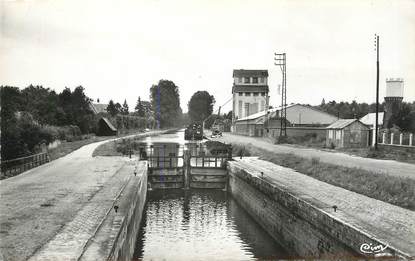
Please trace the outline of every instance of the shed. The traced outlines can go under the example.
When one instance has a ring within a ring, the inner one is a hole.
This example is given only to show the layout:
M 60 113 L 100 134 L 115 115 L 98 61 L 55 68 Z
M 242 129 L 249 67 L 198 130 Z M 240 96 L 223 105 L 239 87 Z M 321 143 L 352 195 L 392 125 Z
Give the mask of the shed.
M 117 130 L 107 118 L 103 117 L 98 121 L 98 130 L 97 135 L 100 136 L 113 136 L 117 135 Z
M 326 146 L 330 147 L 341 148 L 350 148 L 367 147 L 369 144 L 369 127 L 357 119 L 340 119 L 330 125 L 326 128 Z

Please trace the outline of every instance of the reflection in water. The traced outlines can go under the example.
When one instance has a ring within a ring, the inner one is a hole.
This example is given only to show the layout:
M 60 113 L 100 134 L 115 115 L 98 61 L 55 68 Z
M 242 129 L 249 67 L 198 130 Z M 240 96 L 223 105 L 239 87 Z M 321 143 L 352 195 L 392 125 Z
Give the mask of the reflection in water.
M 225 260 L 248 260 L 258 258 L 285 257 L 286 253 L 232 198 L 223 191 L 209 190 L 185 191 L 181 190 L 165 191 L 153 191 L 149 195 L 138 237 L 135 258 L 142 258 L 146 260 Z

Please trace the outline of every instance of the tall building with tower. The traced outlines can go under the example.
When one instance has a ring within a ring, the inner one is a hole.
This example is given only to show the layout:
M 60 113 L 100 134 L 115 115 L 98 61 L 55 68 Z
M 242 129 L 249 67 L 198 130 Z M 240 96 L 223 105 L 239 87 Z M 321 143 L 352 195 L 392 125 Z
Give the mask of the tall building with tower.
M 265 110 L 268 102 L 267 100 L 269 90 L 268 83 L 268 70 L 248 70 L 240 69 L 233 71 L 233 86 L 232 90 L 233 100 L 233 122 L 236 120 Z
M 392 127 L 390 121 L 393 115 L 396 115 L 399 111 L 402 103 L 403 97 L 404 82 L 402 78 L 388 78 L 390 79 L 386 79 L 386 90 L 385 103 L 384 116 L 383 123 L 384 127 L 388 128 Z

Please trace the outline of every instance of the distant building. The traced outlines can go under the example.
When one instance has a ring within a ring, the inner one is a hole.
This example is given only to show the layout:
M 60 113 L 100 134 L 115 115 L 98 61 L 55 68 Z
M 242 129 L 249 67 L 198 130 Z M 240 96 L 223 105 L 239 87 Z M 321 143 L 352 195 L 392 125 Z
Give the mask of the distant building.
M 96 114 L 102 113 L 106 113 L 107 111 L 108 104 L 96 103 L 92 103 L 91 101 L 90 106 L 91 110 Z
M 361 118 L 360 119 L 361 122 L 366 125 L 371 129 L 375 127 L 376 119 L 376 114 L 375 112 L 373 113 L 369 113 L 364 116 Z M 378 124 L 379 128 L 381 128 L 383 124 L 384 112 L 378 112 Z
M 117 130 L 107 118 L 103 117 L 98 121 L 98 128 L 97 135 L 100 136 L 113 136 L 117 135 Z
M 312 107 L 299 104 L 292 104 L 287 106 L 287 127 L 288 125 L 287 134 L 289 136 L 302 136 L 308 133 L 316 133 L 322 136 L 325 136 L 325 127 L 339 119 L 337 117 Z M 252 115 L 236 120 L 234 126 L 235 126 L 234 131 L 238 134 L 253 136 L 267 136 L 274 137 L 279 136 L 281 123 L 280 119 L 281 111 L 281 107 L 277 107 L 268 110 L 268 114 L 265 110 Z
M 386 95 L 384 99 L 385 99 L 385 112 L 383 120 L 384 126 L 382 127 L 387 128 L 391 127 L 389 121 L 390 123 L 391 118 L 399 112 L 402 102 L 403 98 L 403 94 L 404 82 L 402 78 L 388 78 L 390 79 L 386 79 Z
M 269 90 L 268 83 L 268 70 L 247 70 L 242 69 L 238 70 L 233 70 L 233 86 L 232 90 L 233 100 L 233 122 L 238 119 L 252 115 L 256 113 L 264 111 L 267 105 L 267 99 Z
M 367 147 L 369 144 L 369 127 L 357 119 L 340 119 L 335 122 L 326 128 L 327 132 L 326 141 L 326 147 L 345 148 L 356 148 Z

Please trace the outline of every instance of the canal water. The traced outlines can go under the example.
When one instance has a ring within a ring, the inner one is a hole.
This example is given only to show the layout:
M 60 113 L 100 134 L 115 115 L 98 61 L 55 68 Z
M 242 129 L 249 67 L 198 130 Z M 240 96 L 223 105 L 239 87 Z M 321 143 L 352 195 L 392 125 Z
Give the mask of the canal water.
M 157 190 L 149 192 L 135 251 L 134 258 L 146 260 L 247 260 L 285 258 L 287 254 L 281 246 L 262 229 L 248 213 L 237 204 L 229 194 L 220 190 L 193 190 L 189 191 L 179 190 Z
M 234 200 L 227 192 L 220 190 L 194 190 L 187 191 L 180 189 L 168 190 L 153 190 L 148 192 L 146 204 L 143 215 L 134 255 L 134 259 L 145 260 L 247 260 L 283 258 L 288 256 L 286 251 L 256 223 L 254 219 L 242 208 Z M 184 139 L 184 130 L 158 136 L 147 137 L 142 141 L 148 145 L 175 144 L 182 146 L 186 143 Z M 154 152 L 158 154 L 162 152 Z

